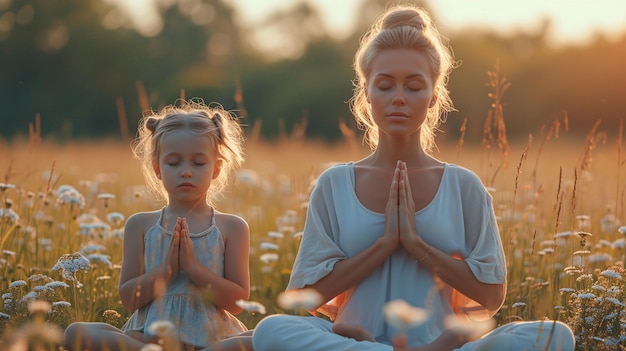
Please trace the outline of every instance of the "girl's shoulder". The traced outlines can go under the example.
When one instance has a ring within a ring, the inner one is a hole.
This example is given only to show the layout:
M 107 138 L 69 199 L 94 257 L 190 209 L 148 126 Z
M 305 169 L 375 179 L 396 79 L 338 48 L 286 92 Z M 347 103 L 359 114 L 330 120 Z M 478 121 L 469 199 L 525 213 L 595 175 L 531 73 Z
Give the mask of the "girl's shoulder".
M 221 212 L 214 209 L 215 224 L 219 229 L 222 233 L 222 235 L 227 235 L 225 236 L 233 235 L 237 233 L 241 233 L 247 235 L 249 231 L 248 223 L 241 217 L 237 215 L 229 213 Z
M 162 212 L 162 210 L 157 210 L 153 211 L 133 213 L 127 220 L 126 223 L 126 228 L 132 228 L 136 231 L 143 232 L 147 231 L 148 229 L 158 223 Z

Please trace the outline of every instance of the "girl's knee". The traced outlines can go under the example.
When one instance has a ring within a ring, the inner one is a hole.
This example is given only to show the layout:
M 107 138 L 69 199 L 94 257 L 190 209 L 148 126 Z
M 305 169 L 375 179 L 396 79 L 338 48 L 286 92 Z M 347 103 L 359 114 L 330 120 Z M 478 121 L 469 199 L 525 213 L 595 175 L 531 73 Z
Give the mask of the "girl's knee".
M 66 341 L 68 337 L 73 338 L 74 338 L 84 333 L 84 329 L 86 329 L 86 324 L 82 322 L 74 322 L 67 327 L 64 332 Z
M 102 332 L 108 329 L 114 329 L 114 328 L 104 323 L 84 322 L 74 322 L 65 329 L 64 336 L 65 345 L 71 349 L 78 349 L 79 346 L 83 345 L 93 339 L 99 337 Z
M 83 340 L 89 339 L 88 330 L 89 328 L 87 323 L 81 322 L 76 322 L 71 324 L 65 329 L 64 336 L 65 345 L 71 349 L 75 349 L 75 345 L 81 345 Z

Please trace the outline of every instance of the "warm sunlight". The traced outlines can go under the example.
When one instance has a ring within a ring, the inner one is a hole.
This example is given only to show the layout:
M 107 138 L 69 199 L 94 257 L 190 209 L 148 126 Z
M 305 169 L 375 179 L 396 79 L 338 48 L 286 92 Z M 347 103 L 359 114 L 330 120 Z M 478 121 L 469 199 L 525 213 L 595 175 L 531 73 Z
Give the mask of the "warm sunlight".
M 477 26 L 491 29 L 496 28 L 500 30 L 509 31 L 519 28 L 526 30 L 536 28 L 545 17 L 553 22 L 552 30 L 555 42 L 577 42 L 590 39 L 595 32 L 613 35 L 624 32 L 626 28 L 626 2 L 619 0 L 513 0 L 509 1 L 493 0 L 476 0 L 472 1 L 460 0 L 425 1 L 430 5 L 441 23 L 441 27 L 456 31 L 467 26 Z M 328 26 L 340 35 L 348 33 L 354 24 L 358 7 L 366 0 L 308 0 L 321 10 Z M 259 21 L 274 11 L 291 7 L 300 1 L 268 0 L 261 1 L 249 0 L 227 0 L 226 2 L 236 5 L 244 22 L 253 23 Z
M 496 29 L 501 33 L 511 33 L 517 31 L 533 31 L 539 28 L 546 20 L 550 21 L 550 36 L 553 45 L 574 44 L 584 44 L 592 40 L 598 33 L 610 38 L 617 37 L 626 31 L 626 2 L 619 0 L 513 0 L 509 1 L 491 0 L 439 0 L 426 2 L 432 9 L 435 16 L 439 18 L 440 28 L 445 32 L 454 32 L 464 30 L 469 27 L 490 30 Z M 335 37 L 340 38 L 350 34 L 354 27 L 359 8 L 366 0 L 305 0 L 321 11 L 323 21 Z M 259 24 L 278 11 L 284 11 L 300 4 L 302 0 L 224 0 L 225 3 L 235 6 L 240 24 L 248 28 Z M 140 31 L 146 35 L 154 35 L 162 29 L 157 13 L 151 6 L 155 0 L 108 0 L 112 2 L 117 2 L 130 11 Z M 265 51 L 274 51 L 285 44 L 275 37 L 276 32 L 266 33 L 261 29 L 255 39 L 259 47 Z M 189 0 L 188 4 L 195 3 Z

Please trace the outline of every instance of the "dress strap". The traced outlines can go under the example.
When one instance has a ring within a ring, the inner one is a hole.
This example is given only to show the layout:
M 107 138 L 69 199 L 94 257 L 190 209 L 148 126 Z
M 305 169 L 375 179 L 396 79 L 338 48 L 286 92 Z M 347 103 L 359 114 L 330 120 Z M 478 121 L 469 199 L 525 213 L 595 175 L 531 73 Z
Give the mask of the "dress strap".
M 165 207 L 163 207 L 160 212 L 159 217 L 157 222 L 162 228 L 163 226 L 163 221 L 165 209 Z

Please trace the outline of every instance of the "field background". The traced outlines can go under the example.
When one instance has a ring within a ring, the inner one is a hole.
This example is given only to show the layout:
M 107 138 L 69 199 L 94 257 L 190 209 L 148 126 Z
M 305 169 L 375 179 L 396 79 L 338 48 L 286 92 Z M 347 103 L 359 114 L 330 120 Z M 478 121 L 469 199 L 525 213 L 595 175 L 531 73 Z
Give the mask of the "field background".
M 604 133 L 594 129 L 586 136 L 574 137 L 562 131 L 558 138 L 553 127 L 525 141 L 498 146 L 497 142 L 466 140 L 441 142 L 435 156 L 442 160 L 468 167 L 477 173 L 492 193 L 508 261 L 508 290 L 505 305 L 496 317 L 498 325 L 509 321 L 549 318 L 565 321 L 574 328 L 579 340 L 578 349 L 623 350 L 625 337 L 624 236 L 620 229 L 624 216 L 624 177 L 621 138 L 610 140 Z M 109 220 L 109 213 L 119 213 L 125 218 L 137 211 L 157 209 L 161 206 L 146 193 L 137 162 L 132 157 L 129 140 L 109 140 L 59 143 L 32 139 L 0 144 L 0 172 L 4 185 L 1 194 L 6 211 L 12 210 L 20 217 L 16 223 L 7 216 L 0 218 L 0 244 L 3 251 L 0 286 L 4 300 L 2 324 L 7 341 L 33 319 L 27 303 L 37 299 L 48 300 L 53 306 L 45 320 L 62 328 L 75 320 L 104 321 L 121 326 L 130 314 L 119 303 L 117 287 L 122 254 L 122 223 Z M 267 314 L 285 312 L 276 303 L 276 296 L 285 289 L 299 242 L 297 233 L 303 229 L 308 194 L 320 172 L 333 163 L 359 159 L 370 151 L 358 141 L 350 138 L 334 144 L 286 138 L 272 143 L 249 139 L 245 146 L 246 161 L 218 206 L 220 210 L 239 214 L 248 221 L 251 231 L 251 300 L 264 304 Z M 65 279 L 53 267 L 61 256 L 77 252 L 91 259 L 89 272 L 76 271 L 74 281 Z M 59 202 L 58 189 L 65 185 L 73 186 L 84 198 L 84 208 Z M 250 329 L 265 315 L 243 312 L 240 317 Z M 15 281 L 25 281 L 25 286 L 15 287 Z

